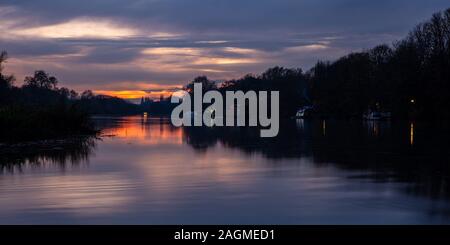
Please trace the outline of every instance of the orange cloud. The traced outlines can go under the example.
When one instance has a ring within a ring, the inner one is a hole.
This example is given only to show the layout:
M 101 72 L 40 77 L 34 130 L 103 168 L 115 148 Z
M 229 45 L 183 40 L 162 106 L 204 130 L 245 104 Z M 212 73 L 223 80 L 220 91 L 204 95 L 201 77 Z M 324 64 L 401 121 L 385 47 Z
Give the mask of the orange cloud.
M 144 91 L 115 91 L 101 90 L 97 90 L 93 92 L 97 94 L 105 95 L 122 98 L 125 99 L 136 99 L 140 98 L 148 96 L 146 95 L 148 94 Z

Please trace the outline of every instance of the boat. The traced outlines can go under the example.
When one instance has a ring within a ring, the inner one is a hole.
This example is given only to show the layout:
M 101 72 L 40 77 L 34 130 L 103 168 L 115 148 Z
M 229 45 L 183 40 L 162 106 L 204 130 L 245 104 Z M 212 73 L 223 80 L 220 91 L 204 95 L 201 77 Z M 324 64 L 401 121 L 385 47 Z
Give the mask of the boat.
M 369 111 L 363 115 L 363 118 L 366 120 L 387 120 L 391 118 L 391 112 L 372 111 L 371 111 Z
M 295 118 L 305 118 L 310 116 L 313 110 L 313 107 L 311 106 L 305 106 L 301 108 L 297 111 L 297 112 L 295 116 Z

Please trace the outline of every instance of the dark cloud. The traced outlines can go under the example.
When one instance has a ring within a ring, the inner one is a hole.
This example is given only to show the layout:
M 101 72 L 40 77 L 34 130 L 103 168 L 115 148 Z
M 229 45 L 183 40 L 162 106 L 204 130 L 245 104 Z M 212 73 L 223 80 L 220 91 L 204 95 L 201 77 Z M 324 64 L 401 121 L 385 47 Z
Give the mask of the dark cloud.
M 82 56 L 75 61 L 85 63 L 90 63 L 111 64 L 129 62 L 133 61 L 137 57 L 139 56 L 139 50 L 135 48 L 131 48 L 122 46 L 100 46 L 94 48 L 84 56 Z
M 215 32 L 249 30 L 263 30 L 278 29 L 292 31 L 342 31 L 346 30 L 373 31 L 397 31 L 411 26 L 415 22 L 427 17 L 433 12 L 448 7 L 448 0 L 434 0 L 430 1 L 416 0 L 380 0 L 376 1 L 364 0 L 305 0 L 301 1 L 295 0 L 217 0 L 213 1 L 195 0 L 93 0 L 86 1 L 80 0 L 37 0 L 33 1 L 25 0 L 3 0 L 0 4 L 13 6 L 17 6 L 24 14 L 38 19 L 40 24 L 57 22 L 81 16 L 115 17 L 142 27 L 150 26 L 155 24 L 174 27 L 191 31 L 211 31 Z
M 66 45 L 63 43 L 55 41 L 29 40 L 2 40 L 0 37 L 0 48 L 8 51 L 9 55 L 15 57 L 29 57 L 51 55 L 65 55 L 77 53 L 80 51 L 80 47 L 73 45 Z

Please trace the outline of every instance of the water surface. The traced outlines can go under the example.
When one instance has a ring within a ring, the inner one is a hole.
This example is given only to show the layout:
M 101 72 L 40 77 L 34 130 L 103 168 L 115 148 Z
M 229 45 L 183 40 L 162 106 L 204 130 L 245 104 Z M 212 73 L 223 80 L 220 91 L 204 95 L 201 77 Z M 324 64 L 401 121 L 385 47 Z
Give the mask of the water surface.
M 117 118 L 95 118 L 97 125 L 104 130 L 101 140 L 90 140 L 86 143 L 32 153 L 0 156 L 0 224 L 450 224 L 450 172 L 448 132 L 445 126 L 410 122 L 313 121 L 295 120 L 283 122 L 278 138 L 259 139 L 259 130 L 250 128 L 173 128 L 167 119 L 134 116 Z

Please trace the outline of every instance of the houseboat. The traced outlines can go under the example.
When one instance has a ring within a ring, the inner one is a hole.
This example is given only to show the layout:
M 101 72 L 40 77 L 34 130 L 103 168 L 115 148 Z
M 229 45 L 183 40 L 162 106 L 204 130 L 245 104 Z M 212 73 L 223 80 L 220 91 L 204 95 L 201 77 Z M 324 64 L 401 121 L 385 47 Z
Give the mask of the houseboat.
M 310 117 L 312 113 L 313 109 L 313 106 L 305 106 L 301 108 L 300 108 L 297 112 L 295 116 L 295 118 L 303 118 Z

